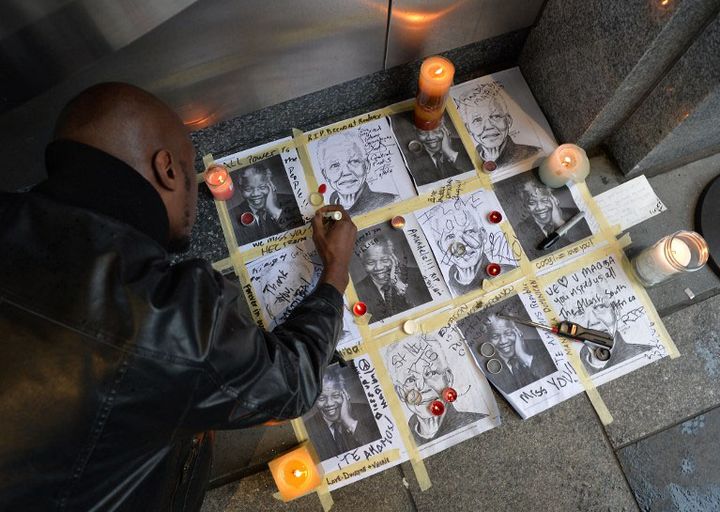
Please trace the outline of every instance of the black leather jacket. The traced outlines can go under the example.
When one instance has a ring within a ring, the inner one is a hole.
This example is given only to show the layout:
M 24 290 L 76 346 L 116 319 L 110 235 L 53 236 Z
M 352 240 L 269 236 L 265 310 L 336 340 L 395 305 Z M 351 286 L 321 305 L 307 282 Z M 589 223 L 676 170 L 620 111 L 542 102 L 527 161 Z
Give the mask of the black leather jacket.
M 192 435 L 211 429 L 234 429 L 258 424 L 272 418 L 294 418 L 309 410 L 320 391 L 324 369 L 331 358 L 341 329 L 342 296 L 332 285 L 321 285 L 295 309 L 287 321 L 268 333 L 237 312 L 242 291 L 199 259 L 171 265 L 163 245 L 167 240 L 167 216 L 159 195 L 145 180 L 119 160 L 97 150 L 74 143 L 53 143 L 46 154 L 50 179 L 28 194 L 0 194 L 0 441 L 0 510 L 164 510 L 181 507 L 176 500 L 187 498 L 188 489 L 177 487 L 193 451 Z

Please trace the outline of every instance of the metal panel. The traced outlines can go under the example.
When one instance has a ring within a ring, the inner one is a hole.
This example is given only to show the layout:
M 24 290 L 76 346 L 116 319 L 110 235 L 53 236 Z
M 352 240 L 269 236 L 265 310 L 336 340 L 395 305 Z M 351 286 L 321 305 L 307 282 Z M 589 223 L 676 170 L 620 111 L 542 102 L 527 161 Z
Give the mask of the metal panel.
M 110 18 L 103 18 L 94 10 L 77 8 L 83 15 L 80 25 L 73 27 L 67 17 L 56 18 L 59 12 L 84 3 L 80 0 L 35 19 L 19 30 L 31 34 L 37 25 L 61 18 L 66 25 L 54 32 L 56 39 L 46 31 L 44 50 L 53 44 L 63 45 L 63 33 L 95 27 L 91 41 L 80 53 L 75 68 L 67 53 L 55 53 L 62 64 L 62 81 L 52 88 L 34 92 L 37 96 L 0 116 L 0 137 L 5 165 L 40 159 L 39 151 L 49 135 L 53 120 L 63 103 L 82 88 L 101 81 L 127 81 L 149 89 L 171 104 L 193 128 L 199 128 L 383 69 L 388 4 L 386 0 L 339 1 L 335 0 L 273 0 L 201 0 L 138 38 L 138 32 L 123 32 L 132 22 L 131 15 L 124 25 L 110 19 L 121 17 L 116 10 Z M 33 69 L 35 39 L 14 39 L 25 53 L 23 70 Z M 125 0 L 130 4 L 152 4 L 156 3 Z M 183 0 L 164 0 L 165 4 L 177 4 Z M 151 12 L 150 16 L 164 16 L 161 10 Z M 2 81 L 12 81 L 12 76 L 5 75 Z M 0 53 L 0 59 L 15 57 Z M 99 16 L 104 22 L 91 21 Z M 149 12 L 138 9 L 136 15 Z M 96 34 L 114 34 L 101 37 Z
M 530 26 L 534 23 L 543 5 L 543 0 L 392 0 L 391 15 L 389 27 L 386 68 L 390 68 L 429 55 L 438 53 Z

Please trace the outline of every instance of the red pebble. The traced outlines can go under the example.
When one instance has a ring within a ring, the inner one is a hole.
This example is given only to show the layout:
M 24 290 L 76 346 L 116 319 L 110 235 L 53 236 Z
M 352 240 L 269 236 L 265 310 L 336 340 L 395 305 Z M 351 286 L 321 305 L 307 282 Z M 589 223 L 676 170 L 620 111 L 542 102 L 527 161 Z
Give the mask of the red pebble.
M 358 301 L 360 302 L 356 302 L 353 306 L 353 311 L 354 315 L 358 316 L 362 316 L 366 314 L 367 310 L 367 308 L 366 303 Z
M 429 405 L 429 410 L 432 415 L 437 416 L 441 416 L 445 411 L 445 406 L 442 401 L 438 400 L 433 400 Z
M 255 219 L 254 215 L 250 212 L 246 212 L 241 215 L 240 220 L 242 225 L 247 226 L 251 225 L 255 220 Z
M 489 276 L 496 276 L 500 274 L 502 269 L 500 265 L 496 263 L 491 263 L 486 267 L 486 271 Z
M 503 218 L 501 213 L 498 211 L 491 211 L 488 215 L 488 219 L 490 223 L 496 224 L 501 222 Z
M 318 188 L 318 193 L 323 194 L 325 193 L 327 189 L 327 185 L 323 183 L 324 184 L 320 184 Z
M 454 402 L 457 398 L 457 392 L 451 387 L 449 387 L 444 389 L 442 393 L 443 397 L 443 399 L 447 402 Z

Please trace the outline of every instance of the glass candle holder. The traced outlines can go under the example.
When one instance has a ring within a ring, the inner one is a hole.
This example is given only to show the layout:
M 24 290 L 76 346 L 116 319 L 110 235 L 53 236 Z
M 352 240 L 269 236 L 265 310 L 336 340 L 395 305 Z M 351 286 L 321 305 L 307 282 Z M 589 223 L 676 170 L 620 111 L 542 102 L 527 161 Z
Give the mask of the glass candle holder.
M 224 165 L 212 164 L 204 173 L 204 178 L 207 185 L 216 200 L 226 201 L 232 197 L 234 190 L 233 183 L 228 170 Z
M 645 249 L 633 259 L 632 264 L 633 271 L 640 282 L 646 287 L 655 285 L 668 280 L 680 274 L 697 271 L 705 265 L 709 256 L 708 246 L 705 240 L 697 233 L 690 231 L 679 231 L 661 239 L 653 245 Z
M 416 98 L 414 110 L 414 121 L 417 128 L 421 130 L 434 130 L 440 125 L 445 109 L 445 103 L 453 80 L 455 69 L 453 64 L 448 59 L 438 56 L 433 56 L 425 60 L 421 66 L 418 85 L 418 94 Z

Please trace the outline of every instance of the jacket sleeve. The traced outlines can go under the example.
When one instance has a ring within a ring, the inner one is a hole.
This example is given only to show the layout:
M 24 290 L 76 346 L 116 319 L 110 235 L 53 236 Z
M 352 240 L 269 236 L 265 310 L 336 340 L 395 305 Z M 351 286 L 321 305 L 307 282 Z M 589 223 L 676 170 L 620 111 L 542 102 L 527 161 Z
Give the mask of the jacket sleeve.
M 182 316 L 187 337 L 183 351 L 198 362 L 200 370 L 187 377 L 196 379 L 195 390 L 182 423 L 193 430 L 240 428 L 259 424 L 271 419 L 288 419 L 300 416 L 310 409 L 321 391 L 323 374 L 333 355 L 342 327 L 342 295 L 330 284 L 321 284 L 298 304 L 286 320 L 270 332 L 260 328 L 241 311 L 248 309 L 240 306 L 245 300 L 242 289 L 206 265 L 180 265 L 175 267 L 187 266 L 174 281 L 172 295 L 185 298 L 190 302 Z M 184 300 L 181 307 L 186 308 Z

